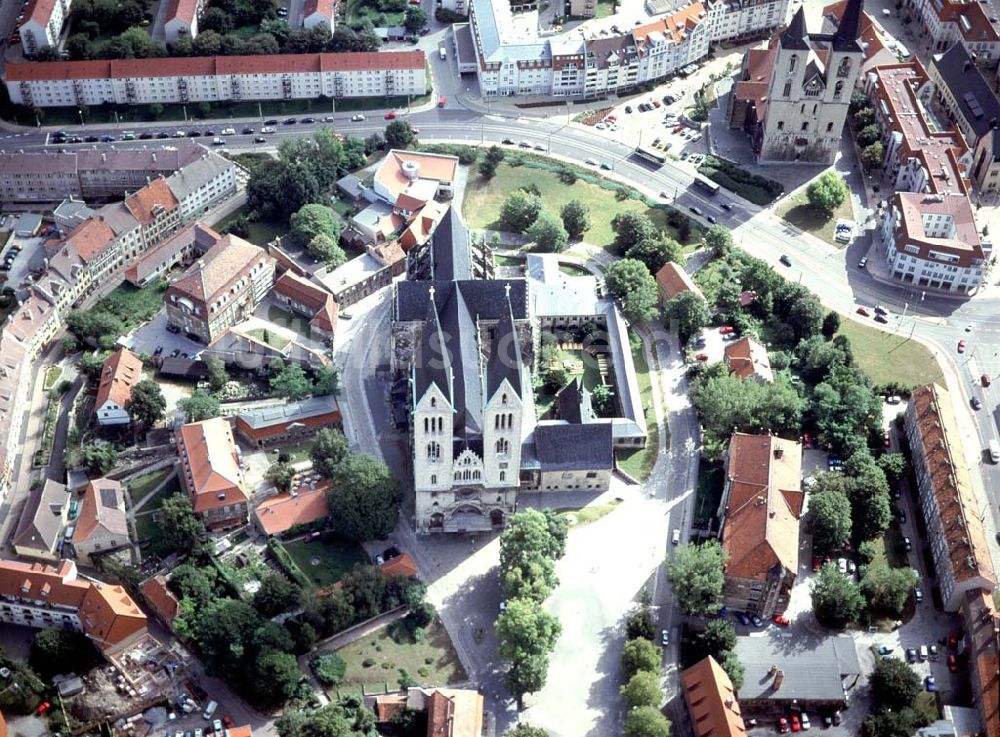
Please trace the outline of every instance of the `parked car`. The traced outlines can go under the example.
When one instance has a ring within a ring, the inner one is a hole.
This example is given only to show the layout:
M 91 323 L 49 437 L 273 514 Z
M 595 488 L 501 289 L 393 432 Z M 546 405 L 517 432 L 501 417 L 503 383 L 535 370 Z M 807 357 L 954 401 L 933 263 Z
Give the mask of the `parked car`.
M 955 674 L 958 670 L 957 656 L 951 652 L 947 657 L 947 666 L 949 671 Z
M 383 116 L 385 120 L 394 120 L 396 117 L 396 113 L 393 111 L 389 111 L 391 112 L 388 112 Z
M 284 125 L 292 125 L 297 123 L 297 122 L 296 118 L 292 117 L 288 117 L 290 118 L 286 118 L 283 122 Z
M 311 124 L 316 122 L 316 119 L 312 117 L 306 117 L 301 120 L 301 123 L 306 124 Z
M 752 623 L 755 627 L 762 627 L 764 623 L 758 615 L 754 614 L 749 616 Z
M 912 551 L 912 542 L 908 536 L 903 536 L 903 546 L 906 552 Z
M 783 716 L 779 717 L 777 726 L 780 734 L 785 734 L 789 732 L 789 727 L 787 719 Z
M 934 692 L 937 690 L 935 677 L 932 675 L 928 675 L 925 679 L 925 687 L 928 692 Z
M 792 713 L 790 717 L 791 732 L 797 732 L 801 731 L 802 727 L 800 719 L 798 714 Z
M 780 263 L 786 266 L 787 267 L 791 267 L 791 261 L 787 255 L 782 255 L 779 259 Z
M 938 660 L 939 655 L 938 648 L 936 644 L 931 644 L 928 648 L 928 656 L 930 661 L 935 662 Z
M 912 663 L 910 664 L 917 662 L 917 654 L 915 648 L 908 648 L 906 651 L 906 656 L 907 662 Z
M 773 623 L 779 626 L 786 627 L 790 626 L 790 620 L 784 616 L 778 615 L 774 615 L 772 618 Z
M 738 611 L 733 614 L 743 626 L 748 626 L 750 622 L 749 618 L 744 612 Z
M 984 387 L 989 387 L 991 384 L 991 376 L 987 373 L 983 373 L 981 376 L 981 385 Z
M 969 401 L 973 409 L 979 411 L 982 407 L 982 401 L 978 397 L 974 397 Z
M 916 603 L 921 603 L 923 600 L 923 595 L 922 590 L 919 585 L 914 587 L 914 596 Z
M 964 339 L 960 339 L 957 345 L 957 352 L 961 354 L 965 352 L 967 343 Z
M 802 712 L 800 716 L 803 731 L 808 731 L 811 727 L 811 723 L 807 713 Z
M 862 269 L 866 268 L 867 262 L 868 261 L 867 257 L 862 257 L 858 262 L 858 269 Z
M 886 656 L 892 654 L 895 650 L 886 646 L 879 646 L 878 651 L 879 655 Z

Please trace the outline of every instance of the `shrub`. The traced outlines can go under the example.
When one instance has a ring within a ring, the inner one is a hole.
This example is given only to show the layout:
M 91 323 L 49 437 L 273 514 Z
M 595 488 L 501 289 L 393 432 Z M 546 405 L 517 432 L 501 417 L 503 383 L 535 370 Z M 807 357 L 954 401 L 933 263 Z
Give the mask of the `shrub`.
M 340 683 L 346 671 L 347 664 L 343 659 L 334 653 L 324 653 L 313 658 L 310 662 L 310 667 L 319 682 L 326 687 L 335 686 Z
M 371 658 L 365 658 L 362 662 L 362 666 L 365 668 L 369 668 L 375 665 L 376 661 Z

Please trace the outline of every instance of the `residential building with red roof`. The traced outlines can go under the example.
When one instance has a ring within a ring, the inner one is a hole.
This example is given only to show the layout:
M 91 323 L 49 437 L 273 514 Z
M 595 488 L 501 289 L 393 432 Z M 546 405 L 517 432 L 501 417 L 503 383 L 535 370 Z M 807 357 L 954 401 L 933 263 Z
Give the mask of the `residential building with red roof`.
M 183 425 L 175 434 L 176 446 L 181 465 L 180 474 L 182 486 L 191 500 L 194 511 L 211 530 L 235 527 L 247 523 L 248 500 L 244 485 L 241 454 L 234 440 L 229 423 L 220 417 L 207 420 Z
M 735 433 L 731 439 L 726 459 L 726 478 L 720 509 L 722 524 L 722 547 L 726 554 L 724 600 L 727 607 L 756 614 L 766 619 L 785 611 L 790 591 L 797 577 L 799 548 L 799 521 L 803 510 L 804 496 L 801 487 L 802 448 L 799 443 L 772 436 Z
M 337 4 L 337 0 L 304 0 L 304 4 L 302 14 L 302 25 L 304 29 L 309 29 L 319 25 L 326 26 L 332 32 L 335 28 L 335 17 Z
M 35 54 L 42 50 L 58 45 L 64 26 L 72 9 L 72 0 L 32 0 L 24 11 L 25 20 L 20 23 L 19 29 L 24 52 L 30 56 Z
M 299 276 L 288 270 L 275 283 L 272 295 L 274 299 L 294 312 L 310 318 L 310 338 L 322 341 L 327 340 L 332 341 L 337 319 L 338 305 L 332 293 L 324 286 Z
M 774 378 L 766 348 L 751 337 L 746 336 L 727 344 L 724 349 L 724 361 L 730 373 L 744 379 L 753 379 L 762 383 L 772 383 Z
M 260 447 L 279 443 L 284 444 L 303 438 L 310 437 L 323 428 L 340 427 L 342 420 L 338 402 L 333 395 L 326 395 L 257 408 L 247 408 L 236 416 L 235 431 L 246 443 Z
M 973 703 L 980 716 L 982 730 L 979 734 L 991 737 L 1000 736 L 1000 634 L 1000 616 L 997 612 L 991 591 L 983 589 L 971 589 L 964 594 L 961 606 L 965 637 L 965 651 L 968 659 Z
M 140 358 L 126 348 L 120 347 L 107 358 L 102 369 L 97 395 L 95 401 L 95 413 L 98 424 L 104 426 L 127 424 L 132 421 L 126 408 L 131 396 L 132 388 L 141 380 L 142 362 Z
M 409 554 L 404 553 L 385 561 L 379 566 L 380 571 L 385 578 L 418 576 L 418 571 L 417 566 Z
M 190 263 L 195 257 L 203 255 L 222 240 L 222 236 L 204 224 L 196 222 L 181 230 L 135 260 L 125 270 L 125 279 L 135 286 L 142 287 L 165 276 L 168 271 L 177 266 Z
M 484 698 L 479 692 L 469 689 L 411 687 L 402 691 L 365 697 L 365 704 L 375 712 L 377 722 L 382 723 L 388 722 L 398 713 L 405 709 L 426 713 L 426 737 L 482 737 L 485 723 Z
M 747 732 L 733 685 L 727 673 L 711 655 L 681 671 L 680 676 L 684 697 L 694 737 L 745 737 Z
M 932 558 L 945 611 L 954 612 L 959 610 L 967 594 L 982 591 L 991 592 L 997 587 L 997 578 L 992 561 L 981 507 L 972 485 L 970 470 L 966 463 L 952 399 L 948 391 L 937 384 L 929 384 L 918 388 L 912 393 L 905 415 L 905 428 L 911 450 L 913 467 L 917 482 L 918 501 L 927 524 L 926 538 Z
M 204 9 L 204 0 L 167 0 L 168 2 L 165 18 L 164 29 L 165 40 L 169 43 L 173 42 L 182 37 L 187 37 L 193 40 L 197 36 L 199 19 Z
M 906 0 L 904 7 L 915 14 L 920 22 L 922 32 L 928 35 L 933 45 L 932 51 L 943 52 L 958 43 L 977 59 L 977 63 L 992 68 L 1000 57 L 1000 37 L 995 26 L 996 20 L 990 17 L 986 6 L 966 0 Z
M 184 274 L 170 285 L 164 295 L 168 324 L 176 326 L 184 333 L 194 335 L 207 344 L 213 342 L 229 328 L 249 318 L 274 284 L 275 262 L 264 250 L 232 234 L 225 236 L 187 269 Z
M 668 260 L 655 274 L 655 279 L 660 292 L 661 302 L 666 302 L 684 292 L 692 292 L 704 301 L 704 296 L 700 289 L 687 273 L 684 267 Z
M 171 630 L 173 622 L 180 612 L 180 604 L 175 594 L 168 588 L 166 576 L 161 574 L 146 580 L 140 587 L 140 592 L 146 605 Z
M 183 57 L 91 61 L 27 62 L 7 65 L 4 80 L 13 103 L 35 107 L 114 104 L 122 105 L 259 100 L 313 99 L 317 97 L 376 97 L 400 95 L 422 95 L 426 93 L 425 54 L 419 50 L 301 54 L 276 54 L 253 56 Z
M 147 618 L 122 587 L 78 578 L 76 564 L 70 560 L 62 560 L 57 567 L 0 560 L 0 621 L 32 627 L 68 629 L 83 632 L 104 654 L 113 655 L 139 639 L 146 633 Z
M 293 493 L 281 493 L 258 504 L 254 511 L 254 521 L 259 530 L 269 537 L 282 534 L 295 527 L 314 523 L 329 516 L 329 509 L 327 500 L 328 484 L 324 483 L 313 489 L 298 490 Z
M 89 482 L 84 492 L 78 516 L 74 521 L 72 544 L 77 558 L 89 563 L 93 563 L 93 556 L 127 546 L 131 543 L 123 490 L 120 482 L 106 478 L 99 478 Z

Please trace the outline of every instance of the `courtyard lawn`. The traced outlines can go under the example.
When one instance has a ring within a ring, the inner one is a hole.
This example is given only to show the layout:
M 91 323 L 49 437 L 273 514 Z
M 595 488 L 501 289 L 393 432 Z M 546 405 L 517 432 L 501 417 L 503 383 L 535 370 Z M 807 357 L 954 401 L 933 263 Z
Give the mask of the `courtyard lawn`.
M 268 308 L 267 317 L 268 321 L 277 325 L 287 328 L 304 337 L 309 337 L 310 333 L 309 320 L 306 318 L 276 305 L 270 305 Z
M 175 470 L 171 466 L 139 476 L 125 483 L 133 506 L 137 504 L 153 489 L 165 479 Z M 165 484 L 162 490 L 142 506 L 135 509 L 148 510 L 154 510 L 158 508 L 162 499 L 179 490 L 179 483 Z
M 277 462 L 278 455 L 282 452 L 286 453 L 290 456 L 292 464 L 309 459 L 314 442 L 312 441 L 304 441 L 293 445 L 271 448 L 266 451 L 267 458 L 272 463 Z
M 618 4 L 615 0 L 598 0 L 597 3 L 595 18 L 601 18 L 608 17 L 615 14 L 617 10 Z
M 627 211 L 637 211 L 647 214 L 658 227 L 668 232 L 670 236 L 676 238 L 676 232 L 666 223 L 666 214 L 663 210 L 649 207 L 641 201 L 633 199 L 618 200 L 614 192 L 579 179 L 572 185 L 564 184 L 554 172 L 525 165 L 514 167 L 502 162 L 493 180 L 485 181 L 478 177 L 472 177 L 468 183 L 462 210 L 469 227 L 473 229 L 504 229 L 498 221 L 501 205 L 509 193 L 531 183 L 539 188 L 545 209 L 557 215 L 564 204 L 576 198 L 590 208 L 591 227 L 584 235 L 583 240 L 605 248 L 611 245 L 615 237 L 610 222 L 617 214 Z
M 638 481 L 645 481 L 649 476 L 659 454 L 659 430 L 653 406 L 652 387 L 649 375 L 649 368 L 646 360 L 642 342 L 631 346 L 640 393 L 640 403 L 644 409 L 647 428 L 647 441 L 645 447 L 634 450 L 616 450 L 616 463 L 619 468 Z
M 276 220 L 254 220 L 248 224 L 248 236 L 246 240 L 262 248 L 275 239 L 288 233 L 288 223 Z M 238 209 L 228 216 L 213 225 L 214 229 L 221 232 L 239 218 L 248 213 L 248 208 L 245 206 Z
M 904 336 L 894 335 L 863 325 L 852 320 L 842 319 L 839 334 L 849 337 L 856 363 L 878 384 L 897 382 L 907 386 L 917 386 L 932 382 L 944 383 L 942 372 L 931 351 L 921 344 Z
M 278 350 L 284 349 L 290 341 L 282 336 L 277 334 L 273 331 L 263 328 L 254 328 L 256 329 L 247 330 L 246 334 Z
M 309 541 L 303 539 L 280 543 L 304 575 L 319 588 L 324 588 L 333 584 L 349 572 L 355 564 L 368 562 L 368 558 L 363 549 L 357 544 L 343 540 L 332 535 L 328 535 Z
M 400 644 L 393 639 L 387 628 L 358 640 L 337 651 L 338 655 L 348 664 L 343 678 L 336 690 L 343 694 L 350 693 L 371 693 L 396 690 L 403 671 L 422 686 L 431 687 L 460 683 L 467 677 L 460 663 L 448 634 L 437 618 L 426 630 L 422 642 L 407 642 Z
M 849 197 L 828 217 L 808 204 L 805 189 L 802 189 L 794 195 L 780 202 L 775 211 L 777 215 L 790 224 L 838 248 L 843 248 L 845 244 L 837 242 L 834 237 L 836 222 L 840 219 L 845 219 L 853 222 L 853 213 Z
M 161 280 L 140 288 L 125 283 L 121 284 L 94 306 L 91 310 L 110 314 L 122 321 L 126 333 L 149 321 L 163 307 L 163 295 L 168 285 L 166 280 Z
M 583 350 L 560 349 L 559 359 L 569 371 L 572 379 L 582 376 L 585 388 L 590 390 L 602 383 L 596 360 L 590 356 L 583 357 Z M 550 410 L 558 392 L 551 392 L 547 387 L 541 387 L 536 402 L 536 411 L 539 418 L 544 417 Z

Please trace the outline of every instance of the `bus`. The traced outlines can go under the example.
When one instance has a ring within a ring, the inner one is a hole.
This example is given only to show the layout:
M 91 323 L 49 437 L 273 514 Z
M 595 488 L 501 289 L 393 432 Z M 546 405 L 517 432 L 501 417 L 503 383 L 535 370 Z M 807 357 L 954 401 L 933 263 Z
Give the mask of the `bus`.
M 665 154 L 655 149 L 648 147 L 638 146 L 635 150 L 633 155 L 638 158 L 644 161 L 656 165 L 658 168 L 666 163 L 666 158 Z
M 716 195 L 721 187 L 718 184 L 708 179 L 699 176 L 694 178 L 694 185 L 701 189 L 709 195 Z

